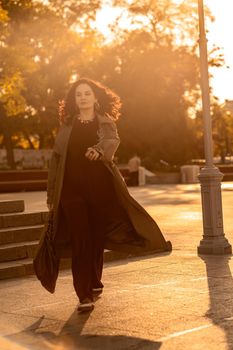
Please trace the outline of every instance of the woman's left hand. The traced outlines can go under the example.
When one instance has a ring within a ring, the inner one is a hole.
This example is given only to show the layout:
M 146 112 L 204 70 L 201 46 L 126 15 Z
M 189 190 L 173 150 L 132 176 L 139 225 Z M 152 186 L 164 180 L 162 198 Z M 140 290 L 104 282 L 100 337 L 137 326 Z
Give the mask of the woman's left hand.
M 100 155 L 100 153 L 93 148 L 89 147 L 91 148 L 88 148 L 86 153 L 85 154 L 86 157 L 90 160 L 95 160 L 99 159 Z

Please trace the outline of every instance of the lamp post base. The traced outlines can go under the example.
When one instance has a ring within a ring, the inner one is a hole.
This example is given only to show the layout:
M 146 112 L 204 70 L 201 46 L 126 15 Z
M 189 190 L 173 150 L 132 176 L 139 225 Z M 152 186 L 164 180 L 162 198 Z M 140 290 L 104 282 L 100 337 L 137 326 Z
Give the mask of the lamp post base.
M 223 175 L 217 167 L 211 166 L 213 167 L 206 167 L 202 168 L 200 173 L 198 177 L 200 181 L 201 187 L 202 207 L 203 215 L 203 238 L 200 242 L 200 244 L 197 249 L 198 254 L 223 255 L 232 254 L 232 248 L 229 242 L 225 237 L 223 229 L 222 201 L 221 190 L 221 182 Z
M 218 243 L 216 240 L 210 239 L 208 243 L 208 239 L 206 239 L 206 238 L 201 241 L 200 240 L 200 245 L 198 246 L 197 251 L 199 255 L 225 255 L 232 254 L 232 247 L 229 243 L 227 239 L 224 236 L 223 238 L 218 240 Z

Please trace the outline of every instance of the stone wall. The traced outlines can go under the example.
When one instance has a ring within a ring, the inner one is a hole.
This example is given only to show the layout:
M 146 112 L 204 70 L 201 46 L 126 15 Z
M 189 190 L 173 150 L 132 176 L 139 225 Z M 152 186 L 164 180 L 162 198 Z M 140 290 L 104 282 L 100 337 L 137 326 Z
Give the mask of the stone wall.
M 31 149 L 14 149 L 14 158 L 16 163 L 17 169 L 44 169 L 48 168 L 50 157 L 51 159 L 52 150 L 50 149 L 33 150 Z M 8 169 L 6 151 L 5 149 L 0 149 L 0 169 Z

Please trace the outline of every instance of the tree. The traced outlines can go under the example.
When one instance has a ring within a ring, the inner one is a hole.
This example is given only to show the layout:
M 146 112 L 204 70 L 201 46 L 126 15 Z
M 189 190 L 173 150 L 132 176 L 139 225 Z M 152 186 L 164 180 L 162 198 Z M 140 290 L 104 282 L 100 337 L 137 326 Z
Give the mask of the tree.
M 28 0 L 22 1 L 2 1 L 0 9 L 0 29 L 1 41 L 0 50 L 1 66 L 0 74 L 1 94 L 0 99 L 1 107 L 0 131 L 4 134 L 3 143 L 7 150 L 9 167 L 14 167 L 13 154 L 13 147 L 22 143 L 22 137 L 28 141 L 29 147 L 44 147 L 51 146 L 53 142 L 53 130 L 58 125 L 57 116 L 57 103 L 59 98 L 63 96 L 72 75 L 77 74 L 79 65 L 81 65 L 88 50 L 92 51 L 93 35 L 87 24 L 93 17 L 98 7 L 98 1 L 82 1 L 78 3 L 74 1 L 50 1 L 48 5 Z M 86 31 L 85 36 L 90 38 L 89 42 L 85 42 L 83 33 L 78 34 L 70 28 L 79 25 L 81 30 Z M 14 133 L 14 143 L 12 138 Z
M 198 45 L 198 19 L 197 2 L 193 0 L 183 2 L 160 0 L 162 1 L 141 0 L 136 2 L 120 1 L 115 1 L 115 6 L 122 6 L 122 13 L 111 27 L 115 38 L 113 42 L 103 49 L 101 58 L 90 71 L 90 75 L 102 80 L 112 87 L 123 97 L 123 116 L 119 123 L 122 142 L 120 149 L 120 158 L 124 161 L 136 150 L 144 159 L 144 164 L 151 168 L 162 159 L 171 164 L 182 164 L 199 155 L 202 150 L 197 141 L 196 128 L 196 122 L 188 116 L 190 107 L 195 108 L 200 99 Z M 222 65 L 222 59 L 216 47 L 210 53 L 210 65 Z M 122 17 L 128 24 L 127 29 L 122 23 Z M 208 11 L 210 21 L 212 19 Z
M 57 123 L 57 101 L 64 96 L 72 79 L 85 75 L 101 81 L 115 90 L 123 98 L 123 117 L 118 121 L 122 142 L 119 152 L 120 159 L 124 161 L 136 150 L 144 159 L 144 164 L 151 168 L 162 159 L 171 164 L 181 164 L 200 154 L 201 148 L 198 142 L 200 130 L 197 122 L 189 117 L 190 107 L 195 108 L 200 97 L 199 76 L 199 64 L 197 54 L 198 27 L 197 4 L 195 0 L 180 1 L 150 0 L 141 0 L 129 3 L 125 0 L 115 1 L 115 6 L 121 6 L 123 14 L 111 25 L 113 40 L 106 45 L 101 34 L 94 30 L 92 22 L 95 18 L 97 10 L 103 5 L 103 1 L 97 0 L 68 1 L 50 0 L 47 4 L 28 0 L 20 1 L 2 1 L 0 16 L 1 23 L 0 30 L 1 39 L 0 56 L 3 62 L 0 73 L 1 84 L 15 87 L 7 94 L 0 96 L 0 101 L 10 124 L 7 135 L 14 135 L 14 140 L 9 136 L 11 147 L 25 145 L 36 148 L 52 147 Z M 211 52 L 210 63 L 216 65 L 223 64 L 215 47 Z M 127 23 L 127 27 L 122 25 L 122 16 Z M 14 112 L 9 112 L 9 106 L 16 108 Z
M 232 150 L 233 150 L 232 146 L 233 134 L 233 125 L 232 114 L 228 111 L 222 106 L 215 102 L 212 106 L 213 133 L 214 144 L 214 148 L 215 154 L 220 155 L 222 164 L 226 162 L 225 161 L 226 156 L 228 156 L 232 154 Z
M 135 24 L 139 15 L 147 25 L 142 26 L 136 29 L 119 29 L 120 20 L 118 17 L 117 26 L 112 26 L 114 33 L 118 34 L 114 43 L 102 51 L 102 57 L 92 68 L 91 75 L 103 80 L 120 94 L 123 100 L 123 118 L 118 122 L 122 139 L 122 145 L 120 149 L 120 156 L 124 161 L 136 150 L 144 159 L 144 164 L 151 167 L 161 159 L 173 164 L 181 164 L 192 158 L 195 139 L 192 120 L 188 116 L 188 108 L 191 102 L 186 99 L 186 93 L 198 90 L 198 59 L 195 53 L 196 43 L 192 46 L 187 46 L 188 35 L 192 34 L 197 25 L 196 21 L 185 36 L 183 45 L 176 43 L 176 22 L 180 23 L 182 30 L 186 29 L 186 22 L 182 25 L 183 18 L 191 17 L 195 9 L 191 6 L 194 2 L 188 2 L 189 8 L 182 6 L 183 12 L 178 12 L 178 8 L 170 14 L 174 6 L 173 2 L 160 1 L 158 6 L 154 6 L 156 2 L 140 1 L 135 5 L 128 5 L 123 1 L 119 3 L 126 6 L 133 24 Z M 195 103 L 200 95 L 195 96 Z M 184 9 L 189 10 L 185 14 Z

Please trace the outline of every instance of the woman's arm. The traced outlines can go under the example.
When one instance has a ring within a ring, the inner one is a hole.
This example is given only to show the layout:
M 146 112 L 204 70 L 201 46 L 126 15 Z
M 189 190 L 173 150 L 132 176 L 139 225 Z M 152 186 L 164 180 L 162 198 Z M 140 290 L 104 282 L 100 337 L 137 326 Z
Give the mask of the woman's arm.
M 101 158 L 105 159 L 111 162 L 117 149 L 120 143 L 120 140 L 115 122 L 111 120 L 112 121 L 101 123 L 100 124 L 98 133 L 99 137 L 99 142 L 95 145 L 91 147 L 93 148 L 101 154 Z

